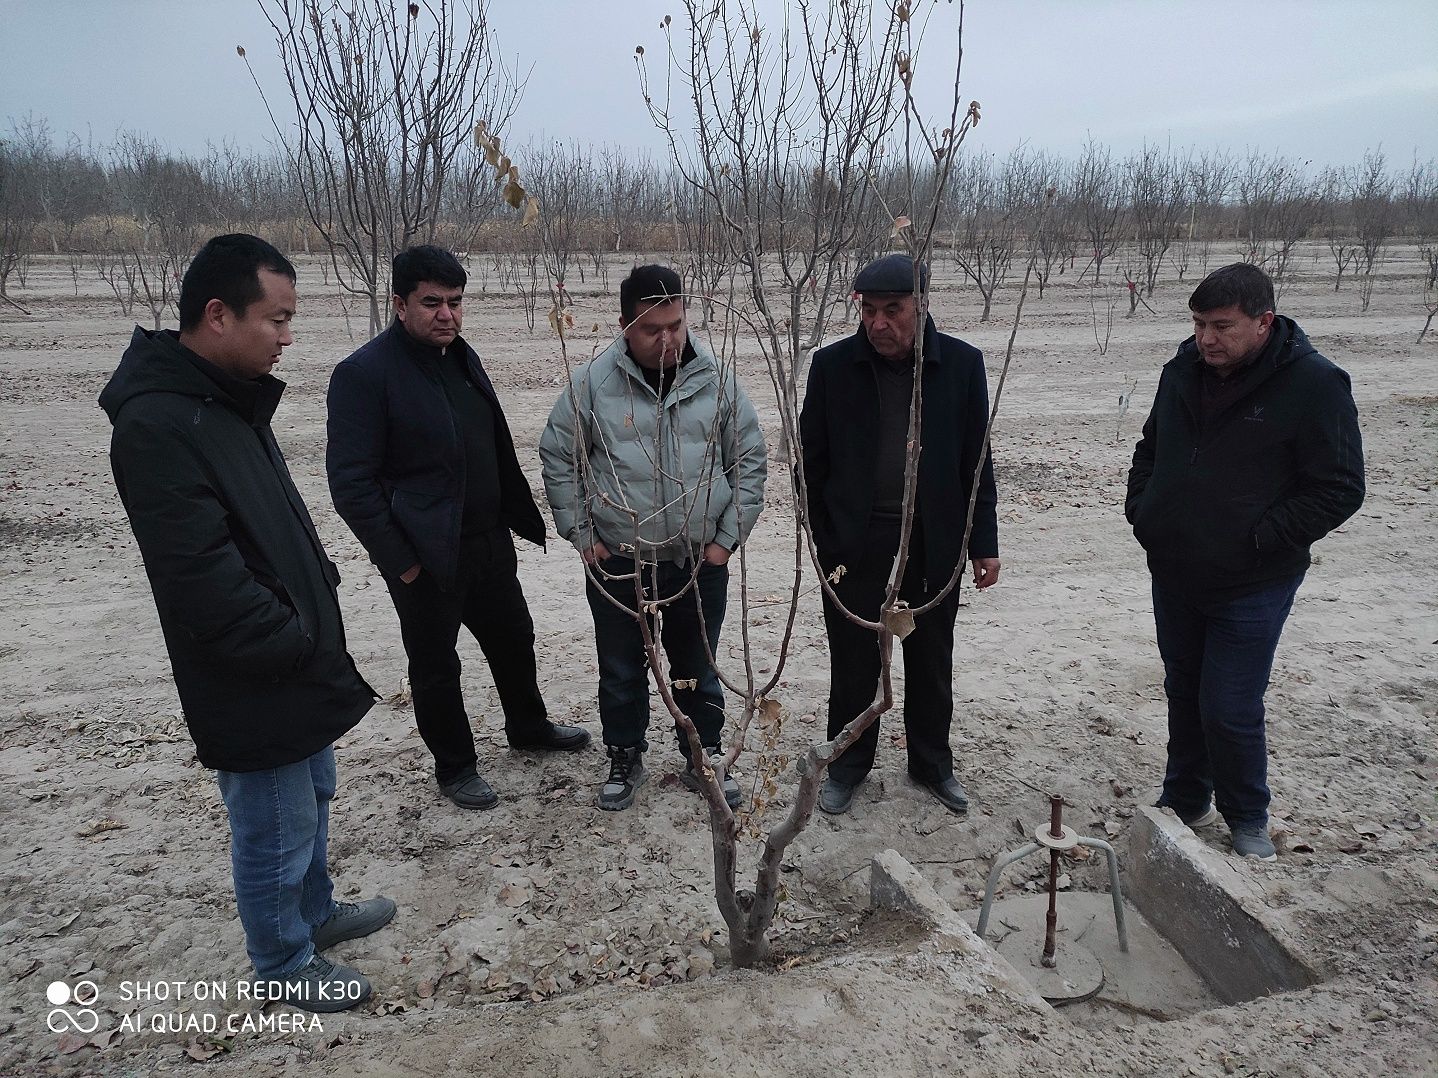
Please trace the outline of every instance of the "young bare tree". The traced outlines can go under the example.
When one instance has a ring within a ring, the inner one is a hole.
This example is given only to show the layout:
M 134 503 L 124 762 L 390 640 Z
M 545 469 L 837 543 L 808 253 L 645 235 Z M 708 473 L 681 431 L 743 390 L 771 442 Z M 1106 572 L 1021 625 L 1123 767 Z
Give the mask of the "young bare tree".
M 1196 257 L 1200 273 L 1207 273 L 1212 242 L 1216 234 L 1224 201 L 1233 182 L 1233 164 L 1227 155 L 1215 152 L 1203 152 L 1189 157 L 1186 162 L 1186 183 L 1190 200 L 1174 260 L 1179 281 L 1183 280 Z
M 205 154 L 198 162 L 204 193 L 204 210 L 210 224 L 219 232 L 258 231 L 260 221 L 269 209 L 274 192 L 264 158 L 243 153 L 230 141 L 217 145 L 208 142 Z
M 1111 282 L 1106 281 L 1101 285 L 1097 282 L 1092 282 L 1089 287 L 1089 301 L 1091 316 L 1091 323 L 1099 356 L 1105 356 L 1110 346 L 1117 300 L 1115 291 Z M 1103 312 L 1102 317 L 1102 331 L 1100 312 L 1101 307 Z
M 590 154 L 587 148 L 551 140 L 539 146 L 526 148 L 519 155 L 525 161 L 528 189 L 537 196 L 542 210 L 537 223 L 542 231 L 542 242 L 538 248 L 542 255 L 545 273 L 553 283 L 553 307 L 562 308 L 571 304 L 566 288 L 570 270 L 583 246 L 584 210 L 594 189 Z
M 1191 172 L 1185 163 L 1146 143 L 1142 149 L 1125 161 L 1124 168 L 1136 251 L 1143 264 L 1143 285 L 1146 296 L 1152 296 L 1164 259 L 1176 236 L 1184 211 L 1190 204 L 1188 182 Z
M 1041 152 L 1035 155 L 1036 178 L 1040 189 L 1046 193 L 1045 201 L 1037 204 L 1031 210 L 1044 216 L 1044 225 L 1040 229 L 1036 218 L 1025 223 L 1029 230 L 1029 242 L 1036 257 L 1034 263 L 1034 279 L 1038 287 L 1038 298 L 1042 299 L 1053 270 L 1057 267 L 1060 277 L 1064 274 L 1072 248 L 1072 226 L 1069 206 L 1061 194 L 1066 185 L 1067 167 L 1063 161 L 1051 154 Z
M 367 300 L 371 336 L 384 325 L 389 265 L 398 249 L 436 239 L 447 186 L 456 178 L 456 163 L 472 152 L 472 133 L 478 120 L 491 132 L 501 132 L 510 119 L 522 89 L 501 61 L 489 23 L 487 0 L 429 0 L 408 4 L 394 0 L 258 0 L 275 37 L 297 123 L 288 131 L 275 120 L 275 131 L 294 164 L 309 219 L 325 241 L 341 286 Z
M 598 169 L 602 179 L 602 215 L 609 250 L 615 253 L 637 249 L 643 231 L 654 223 L 655 199 L 659 190 L 669 187 L 647 154 L 636 154 L 618 147 L 606 147 L 601 151 Z
M 128 268 L 121 271 L 132 289 L 150 310 L 154 329 L 159 330 L 168 312 L 177 304 L 180 281 L 198 244 L 204 224 L 205 185 L 197 164 L 187 158 L 164 152 L 156 143 L 133 132 L 121 132 L 113 149 L 109 183 L 117 209 L 128 214 L 133 227 L 121 239 L 121 259 Z
M 683 181 L 676 183 L 673 195 L 675 221 L 679 228 L 680 250 L 677 255 L 682 262 L 682 274 L 687 292 L 697 297 L 699 314 L 698 328 L 707 329 L 715 316 L 716 301 L 720 287 L 732 271 L 734 262 L 724 222 L 705 193 Z
M 953 67 L 953 99 L 942 117 L 922 116 L 911 93 L 922 17 L 904 0 L 874 8 L 857 0 L 797 4 L 795 14 L 767 24 L 750 4 L 715 5 L 685 0 L 683 21 L 688 43 L 670 42 L 668 72 L 693 115 L 693 156 L 670 94 L 654 94 L 640 49 L 641 85 L 655 122 L 670 140 L 672 158 L 687 182 L 705 195 L 722 221 L 745 293 L 744 302 L 730 312 L 731 335 L 746 326 L 763 353 L 779 405 L 780 439 L 792 466 L 790 492 L 795 516 L 794 573 L 785 628 L 765 677 L 755 673 L 743 550 L 739 551 L 740 619 L 744 670 L 732 673 L 715 664 L 722 682 L 743 704 L 726 755 L 702 770 L 713 835 L 716 891 L 735 965 L 752 965 L 769 953 L 766 935 L 780 896 L 779 876 L 785 851 L 811 818 L 826 767 L 893 705 L 889 669 L 894 644 L 909 614 L 897 600 L 912 526 L 917 454 L 912 450 L 907 468 L 903 538 L 880 620 L 872 623 L 846 615 L 875 632 L 884 672 L 876 699 L 832 740 L 810 746 L 797 761 L 798 786 L 784 819 L 763 834 L 754 889 L 737 887 L 738 839 L 741 831 L 759 838 L 765 805 L 778 794 L 777 777 L 787 761 L 761 759 L 753 810 L 738 820 L 725 804 L 720 781 L 743 747 L 751 722 L 781 722 L 783 705 L 771 696 L 784 670 L 805 563 L 816 558 L 808 523 L 798 425 L 800 389 L 809 356 L 820 343 L 830 314 L 843 253 L 860 239 L 860 223 L 877 191 L 886 146 L 899 161 L 902 187 L 886 210 L 890 237 L 916 257 L 928 258 L 957 148 L 978 115 L 978 104 L 960 108 L 957 59 Z M 701 760 L 697 731 L 672 702 L 651 633 L 645 629 L 652 670 L 671 715 Z M 923 401 L 916 377 L 910 430 L 917 433 Z M 919 321 L 927 317 L 925 296 L 919 296 Z M 836 603 L 831 582 L 820 582 Z
M 1421 162 L 1415 159 L 1404 179 L 1400 201 L 1405 231 L 1413 237 L 1418 248 L 1421 269 L 1418 275 L 1426 318 L 1416 342 L 1421 344 L 1438 312 L 1438 167 L 1434 161 Z
M 1240 252 L 1245 260 L 1264 267 L 1273 281 L 1276 297 L 1281 295 L 1287 271 L 1295 248 L 1318 222 L 1321 214 L 1321 196 L 1316 186 L 1308 177 L 1302 164 L 1282 156 L 1251 151 L 1238 174 Z
M 1363 163 L 1354 171 L 1351 183 L 1352 211 L 1357 247 L 1356 269 L 1360 276 L 1359 282 L 1361 310 L 1366 313 L 1371 303 L 1376 268 L 1383 261 L 1394 225 L 1395 211 L 1393 200 L 1395 181 L 1388 171 L 1385 154 L 1380 149 L 1365 153 Z
M 1434 319 L 1438 314 L 1438 288 L 1430 281 L 1426 281 L 1424 290 L 1423 303 L 1427 313 L 1424 324 L 1419 333 L 1415 343 L 1420 344 L 1422 343 Z
M 1424 267 L 1423 283 L 1426 290 L 1438 286 L 1438 164 L 1431 160 L 1425 163 L 1414 160 L 1404 184 L 1403 204 L 1406 227 L 1415 238 Z
M 956 162 L 950 198 L 954 215 L 951 225 L 954 260 L 978 290 L 984 301 L 980 322 L 989 321 L 995 292 L 1006 281 L 1025 226 L 1037 218 L 1044 186 L 1038 161 L 1021 145 L 1000 164 L 989 154 L 976 154 Z
M 1089 138 L 1071 174 L 1067 200 L 1073 211 L 1079 234 L 1087 239 L 1091 254 L 1089 266 L 1080 274 L 1080 279 L 1091 267 L 1096 281 L 1101 278 L 1104 260 L 1117 248 L 1126 230 L 1126 195 L 1122 177 L 1112 161 L 1109 149 Z
M 0 138 L 0 299 L 5 299 L 11 306 L 20 307 L 8 294 L 8 282 L 17 269 L 22 269 L 31 252 L 38 208 L 34 162 L 16 140 Z
M 1321 224 L 1322 236 L 1336 267 L 1334 292 L 1340 291 L 1344 274 L 1355 267 L 1359 256 L 1352 221 L 1347 177 L 1343 169 L 1330 167 L 1323 170 L 1318 180 L 1321 208 Z

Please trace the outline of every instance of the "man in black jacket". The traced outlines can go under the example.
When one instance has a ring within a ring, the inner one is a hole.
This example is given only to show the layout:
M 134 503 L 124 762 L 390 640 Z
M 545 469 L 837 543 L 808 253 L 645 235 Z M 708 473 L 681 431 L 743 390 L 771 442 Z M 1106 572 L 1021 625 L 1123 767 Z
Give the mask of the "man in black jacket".
M 904 715 L 909 774 L 956 814 L 967 812 L 968 797 L 954 774 L 951 747 L 953 639 L 958 605 L 960 567 L 966 555 L 972 562 L 974 584 L 984 590 L 999 577 L 995 487 L 991 460 L 984 445 L 989 409 L 982 353 L 956 338 L 938 333 L 931 318 L 925 317 L 921 339 L 916 294 L 927 288 L 927 268 L 902 255 L 890 255 L 868 264 L 856 277 L 854 288 L 861 296 L 861 325 L 853 336 L 815 353 L 800 420 L 808 511 L 819 559 L 826 575 L 843 566 L 832 588 L 847 611 L 871 622 L 877 619 L 899 547 L 915 369 L 921 369 L 922 406 L 912 536 L 898 596 L 914 608 L 933 602 L 902 641 L 905 675 Z M 878 688 L 881 660 L 876 632 L 852 622 L 825 592 L 824 615 L 832 665 L 827 734 L 831 739 L 871 704 Z M 879 732 L 877 720 L 831 765 L 818 802 L 825 813 L 847 812 L 857 786 L 873 767 Z M 965 525 L 976 474 L 978 486 L 972 534 L 964 550 Z
M 475 636 L 489 664 L 504 715 L 507 739 L 514 748 L 579 750 L 590 742 L 587 730 L 550 723 L 538 686 L 532 620 L 518 578 L 511 531 L 543 548 L 546 528 L 519 466 L 512 438 L 496 395 L 476 353 L 459 335 L 467 274 L 451 252 L 429 245 L 406 249 L 393 259 L 394 324 L 337 366 L 329 386 L 327 469 L 333 502 L 382 573 L 394 601 L 409 662 L 409 680 L 418 731 L 434 757 L 436 778 L 442 793 L 461 808 L 486 809 L 498 804 L 498 796 L 478 773 L 476 748 L 461 692 L 457 637 L 461 623 Z
M 1317 352 L 1294 321 L 1275 314 L 1272 281 L 1256 266 L 1240 263 L 1214 271 L 1199 285 L 1189 301 L 1195 331 L 1165 367 L 1129 473 L 1125 513 L 1149 559 L 1158 647 L 1164 663 L 1169 722 L 1167 768 L 1159 804 L 1170 807 L 1190 826 L 1206 826 L 1222 815 L 1230 828 L 1235 853 L 1271 862 L 1277 855 L 1268 833 L 1267 756 L 1263 700 L 1281 630 L 1310 562 L 1309 547 L 1356 512 L 1365 494 L 1359 422 L 1347 374 Z
M 334 740 L 357 724 L 375 698 L 347 653 L 336 589 L 338 581 L 269 426 L 285 384 L 269 374 L 288 343 L 296 301 L 294 268 L 275 248 L 251 235 L 212 238 L 196 256 L 181 282 L 179 334 L 139 329 L 99 400 L 113 424 L 111 459 L 118 492 L 129 516 L 153 591 L 185 718 L 202 765 L 215 770 L 231 826 L 233 875 L 239 912 L 262 994 L 313 1011 L 345 1010 L 369 996 L 369 981 L 352 969 L 331 963 L 318 953 L 341 941 L 372 933 L 394 917 L 395 904 L 385 897 L 357 904 L 335 903 L 326 863 L 329 803 L 335 792 Z

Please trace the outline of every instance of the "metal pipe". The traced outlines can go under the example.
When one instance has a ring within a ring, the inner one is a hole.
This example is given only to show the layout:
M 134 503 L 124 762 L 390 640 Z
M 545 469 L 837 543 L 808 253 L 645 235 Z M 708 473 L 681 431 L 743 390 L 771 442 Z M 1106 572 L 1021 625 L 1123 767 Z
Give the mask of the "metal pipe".
M 1050 860 L 1048 883 L 1048 905 L 1045 922 L 1045 938 L 1041 961 L 1045 968 L 1056 968 L 1057 896 L 1057 884 L 1059 853 L 1057 849 L 1049 850 Z M 1055 839 L 1063 838 L 1062 817 L 1063 798 L 1059 795 L 1052 795 L 1050 800 L 1051 806 L 1050 836 Z
M 990 872 L 975 934 L 982 938 L 985 934 L 1000 875 L 1005 868 L 1014 863 L 1043 848 L 1039 843 L 1029 844 L 998 859 Z
M 1129 949 L 1117 855 L 1111 845 L 1103 840 L 1085 837 L 1079 837 L 1078 845 L 1101 849 L 1106 853 L 1109 868 L 1111 897 L 1113 903 L 1117 934 L 1121 951 L 1127 953 Z

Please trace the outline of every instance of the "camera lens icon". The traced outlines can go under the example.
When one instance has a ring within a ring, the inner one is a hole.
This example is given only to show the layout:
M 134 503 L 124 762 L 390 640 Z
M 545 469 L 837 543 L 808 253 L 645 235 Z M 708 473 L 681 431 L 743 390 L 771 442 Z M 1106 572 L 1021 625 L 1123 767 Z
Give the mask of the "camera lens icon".
M 99 995 L 98 987 L 93 981 L 83 980 L 72 986 L 63 981 L 53 981 L 46 988 L 46 998 L 52 1008 L 47 1016 L 46 1025 L 53 1032 L 63 1032 L 66 1028 L 86 1034 L 94 1033 L 100 1022 L 100 1015 L 90 1007 L 97 1002 Z M 65 1008 L 72 1003 L 77 1008 L 73 1013 Z

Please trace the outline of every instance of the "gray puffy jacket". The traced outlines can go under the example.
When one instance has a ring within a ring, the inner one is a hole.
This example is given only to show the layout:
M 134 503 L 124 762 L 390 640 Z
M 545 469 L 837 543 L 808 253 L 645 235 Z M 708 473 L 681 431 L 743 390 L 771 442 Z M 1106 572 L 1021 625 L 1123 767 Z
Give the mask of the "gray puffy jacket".
M 713 541 L 733 551 L 745 540 L 761 512 L 767 469 L 765 440 L 755 410 L 729 368 L 721 368 L 712 355 L 691 338 L 695 355 L 680 367 L 677 378 L 662 401 L 630 357 L 622 336 L 592 361 L 576 371 L 555 404 L 539 443 L 546 491 L 559 535 L 582 552 L 601 540 L 614 554 L 639 549 L 643 557 L 685 563 Z

